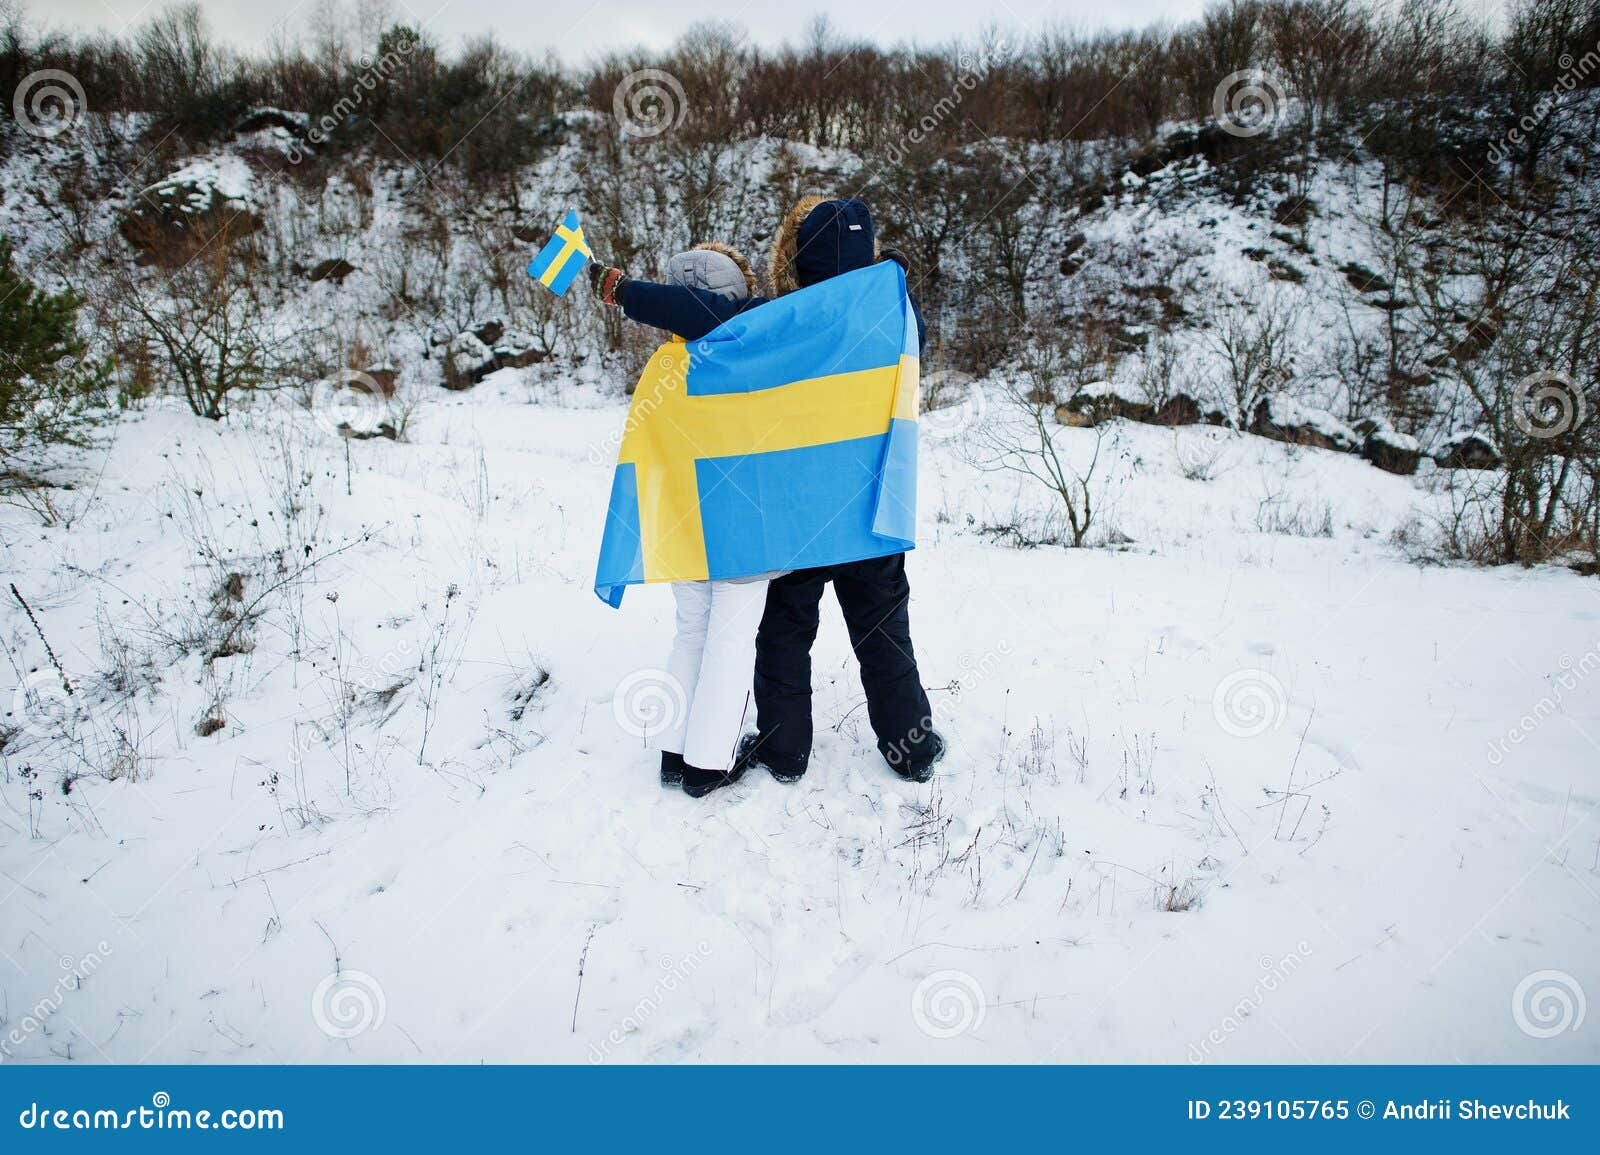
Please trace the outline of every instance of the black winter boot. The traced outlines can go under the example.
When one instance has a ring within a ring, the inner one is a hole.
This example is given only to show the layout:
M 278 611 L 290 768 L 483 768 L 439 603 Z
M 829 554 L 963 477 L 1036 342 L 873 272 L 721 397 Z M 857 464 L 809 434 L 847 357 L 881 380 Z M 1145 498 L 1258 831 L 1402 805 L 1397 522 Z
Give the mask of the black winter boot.
M 734 767 L 727 771 L 702 769 L 684 761 L 682 771 L 682 790 L 693 798 L 700 798 L 722 787 L 730 785 L 740 779 L 746 768 L 743 763 L 735 761 Z
M 660 780 L 663 787 L 677 786 L 682 782 L 685 763 L 682 755 L 674 752 L 662 751 L 661 755 Z
M 797 768 L 791 766 L 775 767 L 763 757 L 762 750 L 763 743 L 760 734 L 750 733 L 741 737 L 736 758 L 736 765 L 741 771 L 756 766 L 765 767 L 776 781 L 789 784 L 799 781 L 805 774 L 806 767 L 802 765 Z
M 946 745 L 942 737 L 936 731 L 927 731 L 923 747 L 917 757 L 897 761 L 889 759 L 891 767 L 899 777 L 911 782 L 924 783 L 932 778 L 935 765 L 942 759 L 946 752 Z

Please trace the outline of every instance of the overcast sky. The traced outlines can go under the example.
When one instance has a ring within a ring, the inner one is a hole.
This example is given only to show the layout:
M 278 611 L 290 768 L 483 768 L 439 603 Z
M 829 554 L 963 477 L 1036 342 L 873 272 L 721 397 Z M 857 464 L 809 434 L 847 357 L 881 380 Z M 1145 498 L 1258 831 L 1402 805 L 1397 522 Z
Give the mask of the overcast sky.
M 1162 20 L 1182 21 L 1200 12 L 1205 0 L 825 0 L 800 3 L 790 0 L 389 0 L 395 17 L 423 25 L 447 46 L 456 46 L 464 38 L 489 32 L 509 46 L 539 54 L 553 48 L 566 62 L 580 64 L 605 51 L 632 46 L 666 48 L 689 24 L 708 19 L 732 20 L 763 46 L 801 40 L 812 16 L 825 12 L 842 34 L 888 45 L 905 41 L 934 43 L 972 34 L 991 20 L 1005 28 L 1035 30 L 1052 21 L 1085 28 L 1138 26 Z M 303 31 L 318 0 L 200 0 L 216 33 L 239 46 L 261 45 L 277 25 Z M 124 31 L 160 9 L 164 0 L 22 0 L 33 28 Z
M 567 63 L 581 64 L 606 51 L 635 46 L 666 48 L 689 24 L 708 19 L 729 20 L 743 27 L 755 42 L 768 46 L 800 40 L 815 14 L 826 14 L 843 35 L 890 45 L 907 41 L 929 44 L 972 35 L 991 21 L 1008 30 L 1035 31 L 1052 23 L 1080 29 L 1142 26 L 1162 21 L 1178 23 L 1198 15 L 1206 0 L 813 0 L 807 4 L 790 0 L 386 0 L 395 18 L 422 25 L 449 48 L 467 38 L 491 31 L 503 44 L 539 55 L 552 49 Z M 277 27 L 304 32 L 317 5 L 331 0 L 200 0 L 216 34 L 245 48 L 262 45 Z M 125 31 L 158 10 L 166 0 L 22 0 L 32 28 Z M 1506 0 L 1461 0 L 1463 9 L 1498 13 Z M 359 0 L 337 0 L 351 10 Z

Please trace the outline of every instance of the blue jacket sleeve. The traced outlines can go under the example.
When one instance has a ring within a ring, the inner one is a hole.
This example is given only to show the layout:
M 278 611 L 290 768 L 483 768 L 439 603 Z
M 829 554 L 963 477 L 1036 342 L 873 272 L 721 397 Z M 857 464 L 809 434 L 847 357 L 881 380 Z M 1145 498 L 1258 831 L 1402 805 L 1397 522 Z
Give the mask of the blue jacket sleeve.
M 632 320 L 671 332 L 687 340 L 696 340 L 750 306 L 761 302 L 761 298 L 734 300 L 700 289 L 630 279 L 621 294 L 620 301 L 624 314 Z

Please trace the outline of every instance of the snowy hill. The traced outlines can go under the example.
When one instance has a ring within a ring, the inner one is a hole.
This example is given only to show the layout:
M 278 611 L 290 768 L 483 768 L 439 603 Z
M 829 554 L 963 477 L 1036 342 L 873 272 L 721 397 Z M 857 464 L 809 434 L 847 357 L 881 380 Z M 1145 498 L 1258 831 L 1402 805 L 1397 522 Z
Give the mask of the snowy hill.
M 1596 988 L 1600 603 L 1596 582 L 1557 565 L 1496 569 L 1437 564 L 1436 527 L 1459 516 L 1455 475 L 1426 458 L 1407 476 L 1345 452 L 1245 433 L 1260 400 L 1223 389 L 1229 326 L 1281 315 L 1294 361 L 1267 416 L 1361 448 L 1339 334 L 1386 318 L 1371 282 L 1385 260 L 1366 212 L 1382 175 L 1370 157 L 1321 159 L 1308 178 L 1316 211 L 1277 221 L 1281 197 L 1234 197 L 1200 152 L 1148 163 L 1105 149 L 1106 188 L 1039 239 L 1049 273 L 1026 291 L 1106 316 L 1113 372 L 1062 371 L 1060 399 L 1192 393 L 1230 424 L 1153 425 L 1118 419 L 1049 431 L 1067 461 L 1096 464 L 1093 549 L 1068 549 L 1052 494 L 993 461 L 1028 368 L 1006 356 L 982 373 L 931 363 L 944 407 L 924 415 L 919 549 L 909 559 L 918 654 L 950 753 L 927 787 L 897 781 L 875 754 L 843 623 L 827 610 L 815 655 L 818 744 L 809 774 L 792 787 L 759 773 L 701 803 L 659 788 L 651 751 L 672 603 L 654 586 L 610 612 L 589 591 L 611 465 L 643 337 L 609 335 L 582 287 L 560 302 L 536 294 L 520 270 L 554 218 L 584 195 L 582 115 L 559 145 L 495 194 L 388 165 L 295 169 L 292 133 L 269 125 L 153 172 L 131 149 L 137 118 L 97 121 L 97 139 L 19 140 L 0 169 L 0 221 L 39 283 L 87 289 L 104 351 L 114 351 L 119 277 L 177 278 L 160 247 L 249 224 L 260 323 L 312 365 L 204 421 L 165 389 L 135 397 L 93 450 L 53 458 L 50 488 L 0 507 L 6 709 L 0 759 L 0 1051 L 24 1061 L 1288 1061 L 1596 1061 L 1596 1032 L 1549 1028 L 1552 1007 Z M 743 190 L 724 234 L 758 254 L 783 204 L 782 173 L 824 188 L 853 170 L 848 154 L 758 139 L 728 147 L 721 162 Z M 1452 393 L 1410 433 L 1375 430 L 1414 459 L 1466 423 Z M 666 204 L 638 272 L 687 242 Z M 954 297 L 930 320 L 942 343 L 980 326 Z

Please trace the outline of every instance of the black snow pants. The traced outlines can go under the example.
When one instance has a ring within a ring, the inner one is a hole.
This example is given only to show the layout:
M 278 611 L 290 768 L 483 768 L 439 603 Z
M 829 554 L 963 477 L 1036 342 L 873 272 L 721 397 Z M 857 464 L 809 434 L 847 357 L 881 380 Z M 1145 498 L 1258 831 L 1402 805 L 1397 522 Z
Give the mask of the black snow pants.
M 870 719 L 880 751 L 893 767 L 920 760 L 930 752 L 931 708 L 920 679 L 910 634 L 908 585 L 904 553 L 838 565 L 795 571 L 771 581 L 757 639 L 754 686 L 759 736 L 758 759 L 779 773 L 796 775 L 806 770 L 813 739 L 811 648 L 818 630 L 820 601 L 828 583 L 832 581 L 859 666 Z

